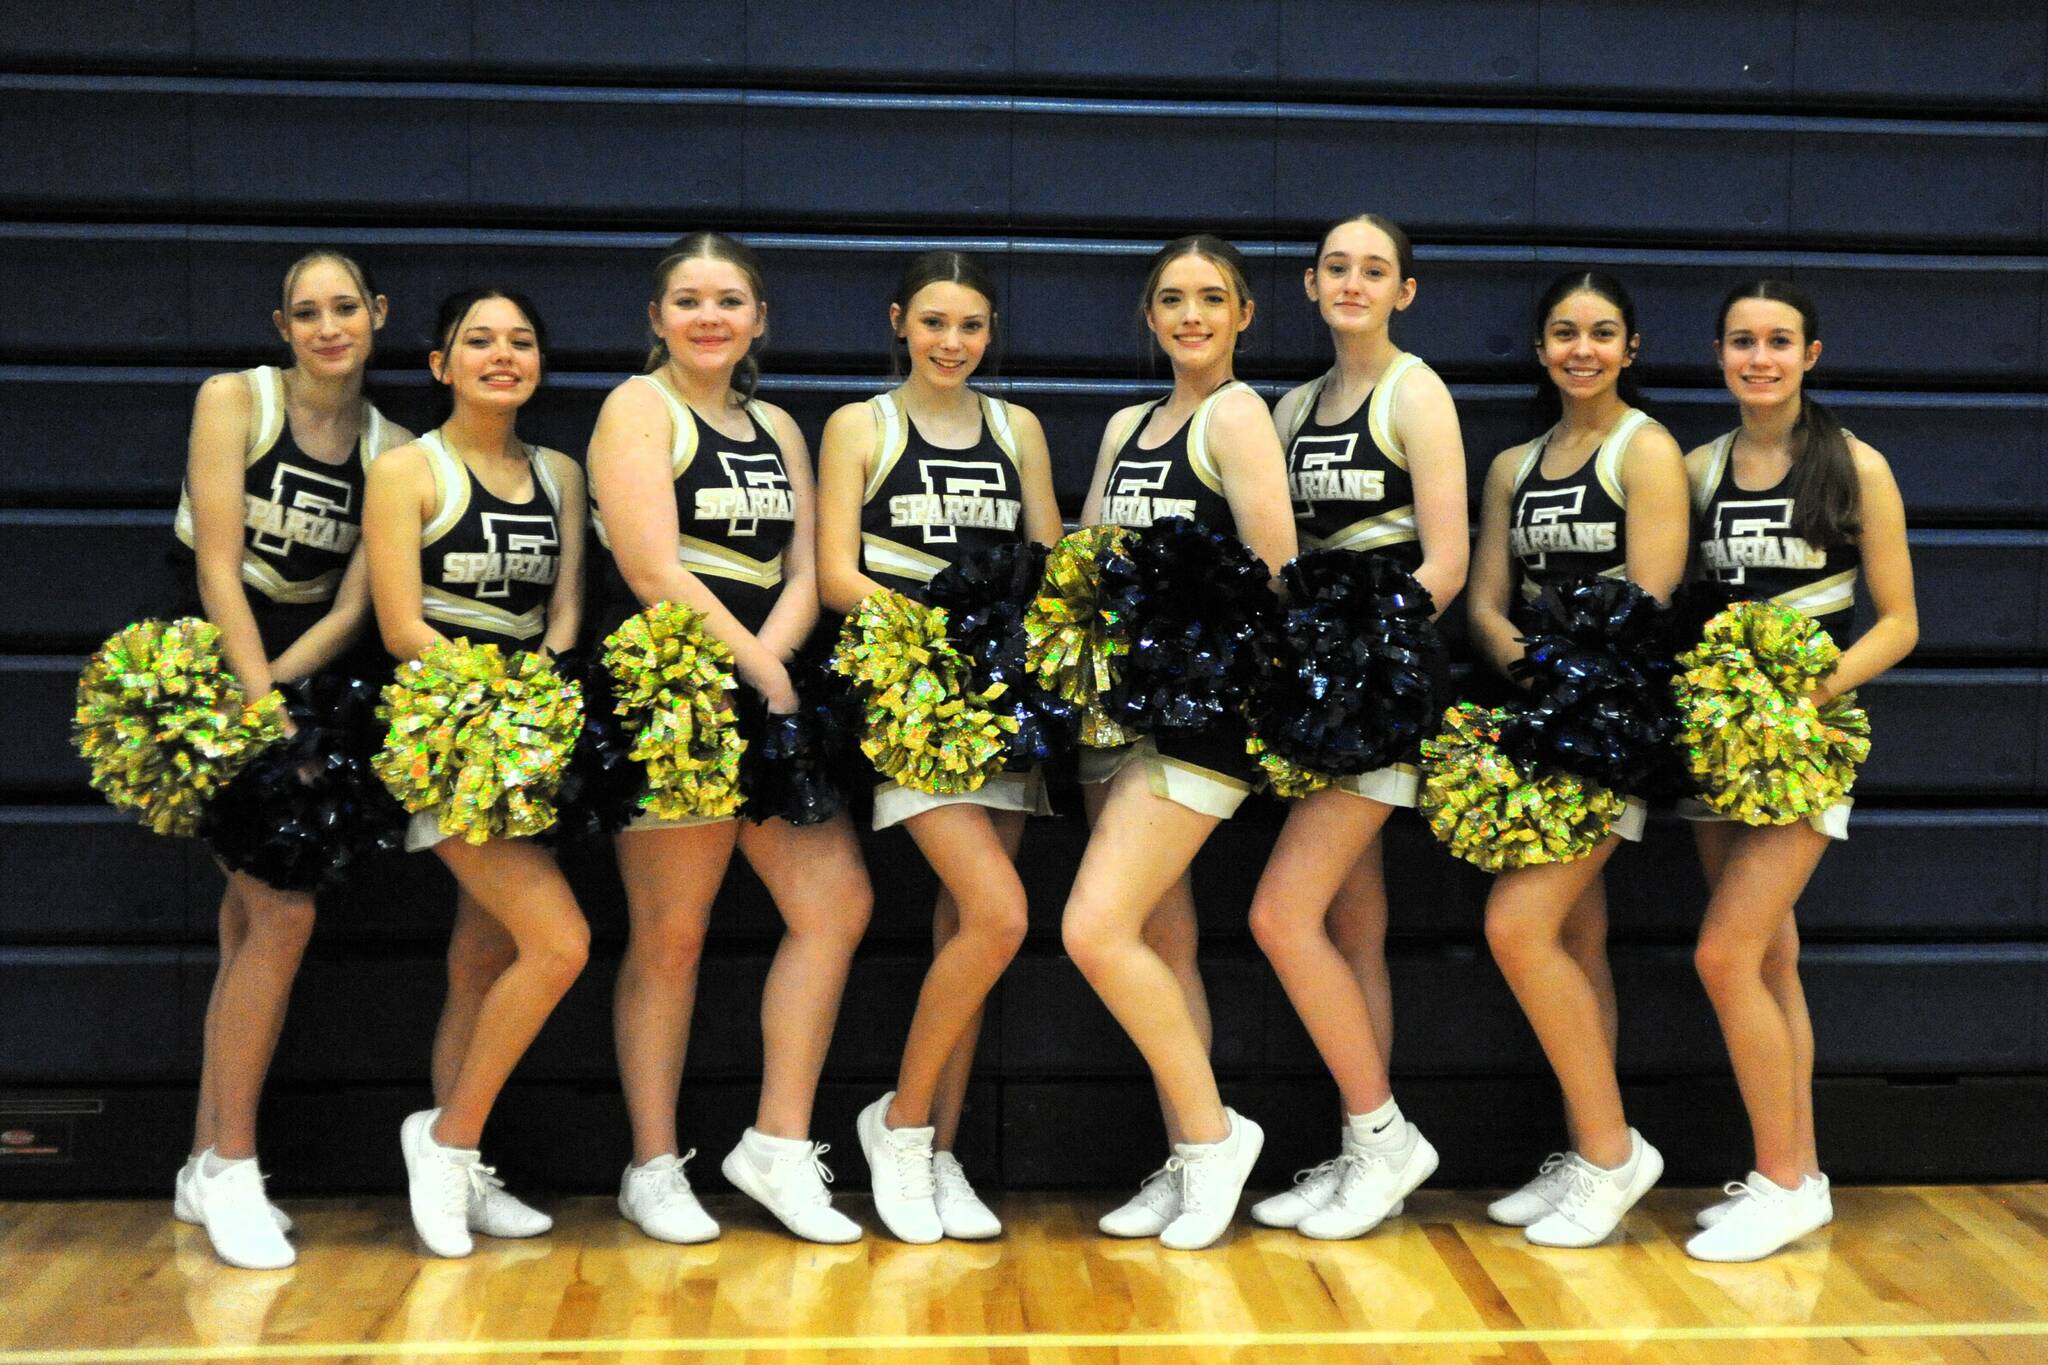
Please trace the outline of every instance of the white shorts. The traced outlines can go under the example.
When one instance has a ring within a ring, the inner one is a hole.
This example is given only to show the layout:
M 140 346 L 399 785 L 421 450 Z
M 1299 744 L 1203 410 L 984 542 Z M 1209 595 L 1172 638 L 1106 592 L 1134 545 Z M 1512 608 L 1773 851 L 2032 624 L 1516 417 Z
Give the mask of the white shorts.
M 1083 749 L 1080 754 L 1079 779 L 1084 784 L 1107 782 L 1133 763 L 1141 767 L 1153 794 L 1201 814 L 1229 820 L 1252 790 L 1250 782 L 1182 759 L 1160 754 L 1154 739 L 1147 735 L 1128 745 L 1110 749 Z
M 1805 822 L 1818 832 L 1833 840 L 1846 842 L 1853 800 L 1843 800 L 1832 805 L 1819 814 L 1811 817 Z M 1733 822 L 1730 817 L 1717 813 L 1695 798 L 1686 798 L 1677 804 L 1677 813 L 1686 820 L 1705 823 Z
M 1360 797 L 1371 799 L 1393 807 L 1414 808 L 1418 805 L 1421 783 L 1420 768 L 1413 764 L 1396 763 L 1360 774 L 1337 777 L 1333 784 L 1335 789 Z
M 425 851 L 454 836 L 442 832 L 439 826 L 439 808 L 429 808 L 413 815 L 407 826 L 403 847 L 406 852 Z
M 622 834 L 654 830 L 686 828 L 731 822 L 739 818 L 739 814 L 719 816 L 690 816 L 675 818 L 660 817 L 649 810 L 643 809 L 618 832 Z
M 1624 811 L 1616 820 L 1613 827 L 1613 833 L 1619 835 L 1625 842 L 1641 843 L 1645 829 L 1648 810 L 1648 804 L 1640 798 L 1628 797 Z
M 967 804 L 1040 816 L 1053 814 L 1041 772 L 1035 767 L 1027 772 L 998 772 L 974 791 L 955 795 L 939 795 L 919 791 L 892 781 L 878 783 L 874 791 L 872 829 L 884 830 L 928 811 L 950 805 Z

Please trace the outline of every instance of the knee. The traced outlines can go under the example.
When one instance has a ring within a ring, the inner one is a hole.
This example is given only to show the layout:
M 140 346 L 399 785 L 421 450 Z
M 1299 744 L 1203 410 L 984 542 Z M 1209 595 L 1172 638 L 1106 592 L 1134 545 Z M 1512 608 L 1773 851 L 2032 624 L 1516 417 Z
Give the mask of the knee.
M 701 961 L 709 918 L 701 915 L 676 915 L 651 923 L 635 924 L 627 948 L 628 963 L 633 970 L 656 974 L 666 979 L 675 979 L 694 973 Z
M 1123 946 L 1125 939 L 1107 908 L 1084 900 L 1069 901 L 1062 922 L 1062 942 L 1067 954 L 1084 975 L 1092 976 Z
M 552 984 L 565 992 L 587 964 L 590 950 L 590 933 L 587 921 L 572 906 L 567 912 L 553 915 L 545 926 L 518 943 L 518 958 L 523 963 L 529 963 L 541 971 Z
M 1007 963 L 1023 945 L 1028 928 L 1028 907 L 1022 888 L 1017 887 L 1012 894 L 1006 892 L 991 896 L 961 911 L 958 936 L 969 938 L 991 959 Z
M 316 920 L 315 901 L 310 894 L 280 892 L 265 888 L 265 894 L 244 897 L 248 908 L 247 935 L 260 937 L 272 947 L 294 952 L 302 951 L 312 935 Z
M 1710 996 L 1716 996 L 1746 980 L 1758 979 L 1760 962 L 1749 946 L 1729 936 L 1709 932 L 1701 937 L 1694 954 L 1695 969 Z
M 1485 916 L 1485 935 L 1492 957 L 1503 973 L 1513 976 L 1530 961 L 1535 951 L 1534 927 L 1525 917 L 1490 907 Z
M 857 885 L 821 894 L 810 894 L 782 908 L 786 929 L 793 936 L 836 945 L 850 955 L 865 934 L 872 914 L 872 893 L 864 879 Z
M 1291 913 L 1276 901 L 1260 900 L 1254 902 L 1249 917 L 1249 925 L 1255 941 L 1270 960 L 1289 956 L 1296 951 L 1303 940 L 1307 926 L 1301 916 Z

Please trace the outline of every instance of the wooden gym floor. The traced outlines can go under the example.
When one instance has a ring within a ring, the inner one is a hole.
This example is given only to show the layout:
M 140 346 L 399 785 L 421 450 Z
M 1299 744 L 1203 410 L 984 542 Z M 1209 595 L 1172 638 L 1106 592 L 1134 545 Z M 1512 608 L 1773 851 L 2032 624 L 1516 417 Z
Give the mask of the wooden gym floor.
M 732 1195 L 706 1201 L 727 1227 L 722 1240 L 694 1248 L 658 1245 L 623 1224 L 609 1199 L 568 1200 L 553 1235 L 526 1243 L 484 1241 L 468 1261 L 435 1261 L 416 1250 L 402 1198 L 290 1201 L 302 1258 L 292 1271 L 243 1273 L 217 1264 L 200 1229 L 174 1224 L 164 1201 L 0 1203 L 0 1365 L 54 1362 L 362 1361 L 651 1362 L 952 1362 L 1308 1365 L 1368 1361 L 2048 1361 L 2048 1185 L 1838 1190 L 1836 1223 L 1789 1252 L 1751 1266 L 1692 1263 L 1681 1248 L 1705 1192 L 1656 1190 L 1604 1249 L 1547 1251 L 1484 1221 L 1480 1195 L 1427 1191 L 1411 1199 L 1408 1214 L 1358 1242 L 1327 1244 L 1241 1223 L 1215 1250 L 1188 1254 L 1098 1237 L 1092 1224 L 1107 1198 L 1025 1195 L 1001 1203 L 1010 1231 L 1001 1242 L 910 1247 L 877 1235 L 847 1248 L 796 1243 Z M 841 1204 L 873 1227 L 865 1199 L 848 1195 Z

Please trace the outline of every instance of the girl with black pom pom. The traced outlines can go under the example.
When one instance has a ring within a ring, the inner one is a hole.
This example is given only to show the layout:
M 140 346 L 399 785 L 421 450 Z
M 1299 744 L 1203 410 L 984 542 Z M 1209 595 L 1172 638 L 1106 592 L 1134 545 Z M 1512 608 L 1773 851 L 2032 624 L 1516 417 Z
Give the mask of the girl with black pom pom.
M 1741 425 L 1685 457 L 1698 519 L 1697 568 L 1704 578 L 1737 598 L 1789 605 L 1818 621 L 1844 651 L 1813 696 L 1817 705 L 1851 692 L 1905 658 L 1917 642 L 1917 614 L 1901 496 L 1884 456 L 1849 433 L 1802 386 L 1822 350 L 1818 311 L 1802 291 L 1781 281 L 1759 280 L 1734 288 L 1722 303 L 1715 346 L 1725 385 L 1738 403 Z M 1758 1260 L 1832 1220 L 1831 1192 L 1817 1158 L 1812 1089 L 1814 1034 L 1799 979 L 1795 905 L 1831 840 L 1847 838 L 1849 805 L 1845 800 L 1808 821 L 1782 825 L 1741 825 L 1688 805 L 1711 894 L 1696 953 L 1696 965 L 1720 1022 L 1753 1133 L 1755 1168 L 1727 1200 L 1699 1214 L 1703 1230 L 1686 1244 L 1692 1256 L 1715 1261 Z M 1853 610 L 1859 582 L 1868 590 L 1877 620 L 1859 640 L 1853 633 Z
M 1223 1107 L 1207 1054 L 1207 1010 L 1193 966 L 1193 906 L 1185 875 L 1207 835 L 1243 801 L 1257 770 L 1245 753 L 1243 726 L 1228 722 L 1208 734 L 1148 738 L 1126 748 L 1082 754 L 1093 831 L 1064 912 L 1063 937 L 1068 952 L 1145 1057 L 1160 1095 L 1174 1154 L 1133 1199 L 1101 1220 L 1102 1231 L 1119 1236 L 1159 1236 L 1169 1247 L 1206 1247 L 1225 1231 L 1264 1137 L 1258 1126 Z M 1254 307 L 1238 250 L 1205 232 L 1171 242 L 1153 257 L 1140 304 L 1141 319 L 1173 367 L 1173 389 L 1160 399 L 1118 411 L 1105 432 L 1081 521 L 1143 529 L 1173 517 L 1239 540 L 1271 571 L 1294 557 L 1296 546 L 1284 457 L 1266 405 L 1233 375 L 1236 340 L 1252 323 Z M 1179 948 L 1170 964 L 1160 942 Z
M 884 395 L 840 408 L 827 423 L 820 450 L 819 584 L 826 609 L 845 614 L 883 588 L 920 598 L 935 574 L 999 548 L 1051 544 L 1062 534 L 1043 428 L 1030 411 L 968 387 L 996 337 L 998 303 L 995 282 L 976 260 L 957 251 L 937 250 L 911 260 L 888 307 L 904 382 Z M 894 1089 L 862 1110 L 856 1127 L 871 1173 L 877 1214 L 896 1237 L 912 1242 L 996 1236 L 1001 1224 L 976 1194 L 952 1151 L 986 997 L 1022 942 L 1027 928 L 1027 894 L 1014 866 L 1027 815 L 1048 813 L 1041 773 L 998 771 L 972 793 L 936 796 L 887 780 L 874 791 L 874 828 L 903 824 L 942 882 L 934 919 L 935 958 L 921 988 Z
M 801 705 L 790 668 L 816 621 L 818 606 L 813 561 L 813 487 L 807 445 L 788 413 L 753 396 L 759 373 L 753 350 L 767 332 L 768 309 L 759 262 L 747 247 L 722 233 L 694 232 L 675 241 L 655 266 L 646 313 L 653 341 L 646 372 L 615 387 L 601 411 L 589 450 L 596 530 L 607 553 L 595 640 L 644 607 L 675 601 L 703 613 L 707 631 L 730 647 L 739 681 L 759 699 L 753 714 L 789 715 Z M 621 1181 L 620 1212 L 653 1238 L 674 1242 L 707 1241 L 720 1231 L 690 1190 L 675 1112 L 709 913 L 735 848 L 747 857 L 783 916 L 785 931 L 768 974 L 761 1006 L 765 1073 L 755 1120 L 722 1164 L 725 1175 L 801 1237 L 828 1243 L 857 1240 L 860 1227 L 831 1206 L 810 1124 L 816 1089 L 854 949 L 865 929 L 872 897 L 854 831 L 844 813 L 804 825 L 754 812 L 756 818 L 640 816 L 614 839 L 632 927 L 614 1001 L 616 1044 L 635 1150 Z
M 1384 949 L 1388 910 L 1382 874 L 1380 832 L 1395 807 L 1415 807 L 1419 780 L 1413 752 L 1400 762 L 1351 777 L 1293 803 L 1252 902 L 1250 924 L 1339 1087 L 1345 1115 L 1339 1156 L 1303 1174 L 1293 1189 L 1254 1205 L 1253 1219 L 1325 1239 L 1358 1237 L 1379 1223 L 1436 1166 L 1436 1151 L 1402 1115 L 1390 1090 L 1391 1000 Z M 1409 239 L 1397 224 L 1366 213 L 1328 229 L 1303 284 L 1329 330 L 1338 356 L 1330 372 L 1282 397 L 1273 419 L 1285 443 L 1296 524 L 1304 550 L 1341 550 L 1385 558 L 1416 577 L 1438 613 L 1463 589 L 1468 553 L 1464 450 L 1457 415 L 1444 382 L 1416 356 L 1399 350 L 1387 331 L 1393 316 L 1411 306 L 1417 290 Z M 1416 743 L 1443 703 L 1418 707 Z
M 178 539 L 193 552 L 201 610 L 219 631 L 225 661 L 250 699 L 339 666 L 367 622 L 370 597 L 358 547 L 367 469 L 382 452 L 411 438 L 363 398 L 363 378 L 389 307 L 360 265 L 338 252 L 322 248 L 303 256 L 288 269 L 272 323 L 292 352 L 292 364 L 214 376 L 201 386 L 192 421 L 187 472 L 175 523 Z M 202 1223 L 222 1260 L 249 1269 L 291 1265 L 296 1256 L 283 1234 L 290 1220 L 267 1203 L 255 1160 L 257 1102 L 316 911 L 311 890 L 279 890 L 246 871 L 230 871 L 219 914 L 219 964 L 205 1017 L 198 1111 L 191 1154 L 176 1178 L 174 1210 L 180 1221 Z
M 363 531 L 378 625 L 386 650 L 403 662 L 458 637 L 505 653 L 566 650 L 575 640 L 580 620 L 585 497 L 583 474 L 566 455 L 519 440 L 515 421 L 541 381 L 546 327 L 532 304 L 518 294 L 483 287 L 454 294 L 440 308 L 429 369 L 450 394 L 451 411 L 439 428 L 379 460 L 370 477 Z M 531 838 L 495 837 L 480 843 L 445 835 L 432 808 L 414 817 L 407 849 L 432 848 L 454 876 L 459 893 L 448 958 L 449 991 L 433 1044 L 434 1108 L 411 1114 L 400 1132 L 414 1225 L 428 1249 L 441 1256 L 467 1256 L 474 1232 L 519 1238 L 546 1232 L 551 1220 L 507 1194 L 477 1151 L 481 1132 L 509 1075 L 587 960 L 589 928 L 551 852 Z
M 1632 300 L 1620 281 L 1591 270 L 1561 275 L 1543 294 L 1536 313 L 1534 345 L 1561 413 L 1548 432 L 1499 454 L 1489 469 L 1482 498 L 1482 521 L 1471 567 L 1468 612 L 1474 644 L 1504 674 L 1523 656 L 1524 608 L 1546 586 L 1589 575 L 1625 578 L 1660 599 L 1668 598 L 1683 574 L 1688 523 L 1683 466 L 1675 440 L 1633 402 L 1633 387 L 1624 376 L 1640 345 Z M 1485 914 L 1488 943 L 1562 1086 L 1572 1150 L 1549 1159 L 1532 1182 L 1488 1207 L 1494 1221 L 1525 1227 L 1528 1239 L 1541 1245 L 1592 1245 L 1605 1239 L 1662 1170 L 1661 1157 L 1625 1121 L 1615 1069 L 1616 1009 L 1605 947 L 1607 914 L 1599 872 L 1622 838 L 1640 838 L 1641 805 L 1584 858 L 1504 870 L 1496 879 Z

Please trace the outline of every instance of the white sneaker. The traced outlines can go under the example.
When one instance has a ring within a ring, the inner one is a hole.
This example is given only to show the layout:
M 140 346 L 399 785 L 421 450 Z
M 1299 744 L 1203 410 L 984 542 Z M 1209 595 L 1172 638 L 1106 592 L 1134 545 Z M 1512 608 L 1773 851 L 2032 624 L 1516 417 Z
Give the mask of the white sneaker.
M 943 1237 L 944 1229 L 936 1207 L 933 1150 L 934 1130 L 931 1126 L 888 1128 L 885 1117 L 895 1092 L 888 1092 L 858 1113 L 855 1130 L 870 1170 L 873 1203 L 882 1222 L 899 1240 L 914 1244 L 932 1244 Z
M 1588 1247 L 1604 1241 L 1617 1227 L 1626 1213 L 1659 1178 L 1664 1170 L 1661 1154 L 1630 1128 L 1631 1155 L 1622 1166 L 1610 1170 L 1596 1166 L 1573 1152 L 1566 1160 L 1567 1183 L 1553 1210 L 1526 1229 L 1525 1236 L 1533 1244 L 1558 1247 Z
M 1435 1172 L 1439 1158 L 1435 1149 L 1410 1122 L 1401 1145 L 1389 1148 L 1358 1145 L 1340 1157 L 1341 1176 L 1332 1198 L 1298 1222 L 1297 1231 L 1308 1237 L 1320 1240 L 1344 1240 L 1364 1235 L 1400 1207 L 1405 1196 Z
M 1003 1230 L 1000 1220 L 978 1195 L 969 1181 L 962 1165 L 952 1153 L 940 1151 L 934 1155 L 935 1205 L 946 1237 L 964 1240 L 984 1240 L 998 1237 Z
M 209 1176 L 204 1158 L 194 1167 L 190 1185 L 191 1201 L 219 1259 L 233 1267 L 255 1270 L 281 1269 L 295 1264 L 296 1254 L 273 1217 L 264 1190 L 263 1178 L 253 1157 L 227 1162 Z
M 1815 1228 L 1833 1223 L 1834 1215 L 1831 1193 L 1831 1183 L 1828 1177 L 1824 1173 L 1805 1177 L 1801 1187 L 1815 1186 L 1814 1194 L 1820 1219 Z
M 691 1244 L 706 1242 L 719 1237 L 720 1227 L 701 1206 L 690 1185 L 685 1170 L 686 1163 L 696 1155 L 695 1148 L 681 1156 L 662 1154 L 637 1167 L 629 1165 L 623 1174 L 617 1203 L 620 1213 L 649 1237 L 670 1243 Z
M 473 1183 L 466 1211 L 467 1228 L 473 1233 L 504 1239 L 525 1239 L 545 1234 L 554 1226 L 552 1217 L 528 1205 L 505 1189 L 505 1182 L 496 1175 L 495 1167 L 479 1165 L 480 1181 Z
M 1104 1235 L 1122 1238 L 1157 1237 L 1181 1211 L 1181 1195 L 1176 1175 L 1177 1169 L 1170 1155 L 1167 1164 L 1146 1177 L 1133 1197 L 1101 1217 L 1097 1226 Z
M 1699 1211 L 1695 1216 L 1696 1225 L 1703 1230 L 1710 1229 L 1734 1211 L 1747 1195 L 1734 1193 L 1738 1191 L 1746 1191 L 1749 1181 L 1764 1179 L 1759 1172 L 1753 1170 L 1740 1182 L 1729 1182 L 1723 1188 L 1728 1197 Z
M 861 1227 L 831 1207 L 831 1196 L 826 1187 L 833 1178 L 822 1159 L 830 1144 L 770 1137 L 749 1128 L 721 1164 L 721 1171 L 734 1186 L 765 1207 L 795 1235 L 816 1243 L 847 1243 L 861 1239 Z
M 191 1186 L 192 1176 L 202 1157 L 195 1155 L 189 1157 L 174 1179 L 173 1215 L 177 1221 L 194 1226 L 203 1225 L 203 1219 L 198 1209 Z M 295 1226 L 290 1216 L 274 1203 L 269 1203 L 270 1212 L 281 1233 L 290 1234 Z
M 1569 1176 L 1567 1152 L 1553 1152 L 1545 1158 L 1536 1177 L 1517 1190 L 1489 1204 L 1485 1212 L 1492 1221 L 1508 1226 L 1528 1227 L 1552 1211 L 1565 1190 Z
M 1749 1262 L 1764 1258 L 1820 1227 L 1826 1218 L 1821 1203 L 1824 1191 L 1811 1179 L 1788 1191 L 1757 1172 L 1746 1181 L 1727 1184 L 1730 1207 L 1711 1228 L 1695 1234 L 1686 1244 L 1686 1252 L 1695 1259 L 1714 1262 Z
M 479 1151 L 445 1146 L 431 1137 L 431 1131 L 441 1112 L 438 1108 L 411 1114 L 401 1123 L 400 1140 L 408 1178 L 409 1205 L 417 1233 L 431 1252 L 442 1257 L 466 1257 L 474 1248 L 468 1225 L 469 1202 L 486 1187 Z
M 1170 1167 L 1177 1165 L 1181 1196 L 1181 1212 L 1160 1232 L 1160 1242 L 1168 1248 L 1190 1250 L 1208 1247 L 1224 1234 L 1235 1214 L 1241 1192 L 1263 1146 L 1263 1129 L 1228 1108 L 1224 1110 L 1230 1133 L 1221 1141 L 1206 1144 L 1178 1143 Z

